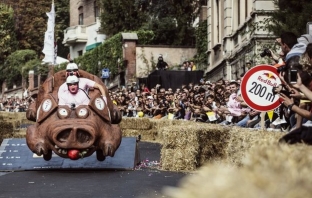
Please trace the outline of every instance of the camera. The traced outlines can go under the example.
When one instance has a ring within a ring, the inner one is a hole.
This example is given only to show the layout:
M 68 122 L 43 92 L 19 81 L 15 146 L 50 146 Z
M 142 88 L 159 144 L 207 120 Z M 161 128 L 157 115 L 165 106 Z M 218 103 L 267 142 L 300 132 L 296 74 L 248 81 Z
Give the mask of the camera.
M 278 73 L 285 72 L 288 70 L 288 67 L 285 65 L 278 67 L 277 70 Z
M 271 51 L 267 48 L 265 48 L 261 54 L 260 52 L 260 56 L 263 57 L 268 56 L 272 56 Z
M 75 103 L 71 103 L 71 109 L 74 110 L 76 106 Z
M 289 72 L 289 80 L 291 84 L 295 84 L 297 81 L 297 70 L 291 69 Z

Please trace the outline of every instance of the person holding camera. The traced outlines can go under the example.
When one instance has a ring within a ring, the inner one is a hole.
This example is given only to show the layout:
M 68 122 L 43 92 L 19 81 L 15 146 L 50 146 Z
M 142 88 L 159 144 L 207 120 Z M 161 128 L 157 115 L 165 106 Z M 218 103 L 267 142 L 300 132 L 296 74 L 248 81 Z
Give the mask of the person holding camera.
M 167 70 L 169 66 L 168 65 L 163 59 L 163 57 L 161 53 L 158 58 L 158 61 L 156 67 L 157 70 Z
M 298 89 L 301 90 L 299 87 L 303 85 L 305 87 L 309 87 L 308 91 L 311 90 L 311 82 L 311 77 L 308 72 L 302 70 L 302 66 L 299 62 L 300 56 L 293 56 L 288 60 L 286 65 L 287 69 L 280 74 L 280 77 L 286 86 L 286 91 L 278 91 L 278 92 L 283 100 L 282 104 L 289 110 L 287 111 L 293 112 L 289 105 L 296 106 L 302 110 L 299 112 L 293 111 L 297 114 L 295 119 L 295 114 L 291 114 L 289 118 L 289 123 L 293 131 L 295 128 L 301 128 L 301 125 L 307 121 L 306 119 L 302 119 L 306 117 L 299 114 L 307 110 L 307 102 L 310 103 L 310 101 L 305 100 L 303 95 L 299 94 Z M 302 89 L 307 93 L 305 89 Z
M 307 122 L 303 124 L 299 123 L 297 123 L 295 128 L 294 128 L 287 134 L 280 139 L 279 142 L 285 142 L 291 144 L 297 143 L 301 143 L 303 142 L 311 145 L 312 143 L 312 127 L 311 122 L 309 123 Z M 312 114 L 311 109 L 309 110 L 304 109 L 296 104 L 293 99 L 282 93 L 280 93 L 280 97 L 283 101 L 282 103 L 286 106 L 287 106 L 289 110 L 294 112 L 298 115 L 308 120 L 312 120 Z M 301 76 L 304 71 L 302 73 L 298 72 L 297 78 L 298 77 L 295 87 L 299 88 L 299 89 L 307 98 L 311 100 L 312 98 L 312 93 L 310 89 L 305 86 L 302 82 Z M 311 87 L 311 82 L 310 85 Z

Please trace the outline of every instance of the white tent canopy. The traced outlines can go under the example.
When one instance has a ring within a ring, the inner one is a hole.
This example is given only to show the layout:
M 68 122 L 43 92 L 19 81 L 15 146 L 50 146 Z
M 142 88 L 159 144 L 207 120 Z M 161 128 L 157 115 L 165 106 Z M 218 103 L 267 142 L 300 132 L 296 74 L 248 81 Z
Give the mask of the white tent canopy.
M 61 57 L 59 56 L 57 56 L 56 61 L 56 65 L 59 65 L 63 63 L 69 62 L 69 60 Z M 47 62 L 42 62 L 44 64 Z

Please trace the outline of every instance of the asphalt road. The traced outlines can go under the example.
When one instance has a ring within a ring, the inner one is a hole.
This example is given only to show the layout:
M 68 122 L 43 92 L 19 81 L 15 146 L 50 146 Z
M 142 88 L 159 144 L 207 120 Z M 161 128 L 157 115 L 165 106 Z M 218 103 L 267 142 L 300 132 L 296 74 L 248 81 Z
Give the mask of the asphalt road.
M 158 197 L 165 197 L 160 193 L 164 186 L 176 186 L 181 179 L 187 175 L 184 173 L 161 171 L 158 169 L 161 145 L 155 143 L 139 142 L 139 146 L 140 158 L 142 162 L 134 171 L 108 170 L 54 170 L 32 171 L 6 172 L 0 172 L 0 197 L 25 198 L 31 197 L 44 198 L 56 197 L 67 198 L 84 198 L 88 197 L 111 198 L 147 197 L 153 196 Z

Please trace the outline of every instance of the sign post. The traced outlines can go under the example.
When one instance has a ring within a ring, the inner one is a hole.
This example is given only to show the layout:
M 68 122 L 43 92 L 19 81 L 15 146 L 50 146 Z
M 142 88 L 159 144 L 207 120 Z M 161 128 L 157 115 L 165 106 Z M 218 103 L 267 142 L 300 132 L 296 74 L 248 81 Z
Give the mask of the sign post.
M 279 78 L 277 71 L 275 67 L 268 65 L 258 65 L 249 70 L 245 75 L 241 83 L 241 93 L 244 100 L 247 105 L 251 108 L 258 111 L 265 112 L 272 110 L 280 106 L 279 96 L 273 93 L 273 88 L 281 84 L 281 80 Z
M 271 110 L 275 109 L 279 107 L 281 103 L 280 102 L 279 96 L 273 93 L 273 88 L 276 87 L 282 83 L 278 75 L 277 69 L 275 67 L 268 65 L 258 65 L 249 70 L 244 76 L 241 85 L 241 94 L 246 104 L 251 108 L 257 111 L 261 111 L 261 128 L 264 129 L 264 119 L 265 113 Z
M 104 68 L 103 70 L 102 68 L 102 73 L 101 78 L 104 79 L 106 87 L 107 85 L 107 80 L 109 77 L 110 73 L 108 68 Z
M 307 35 L 308 34 L 312 35 L 312 22 L 307 22 L 306 27 L 307 31 Z

